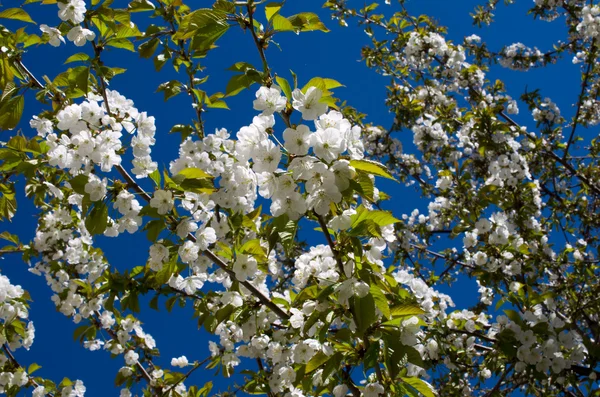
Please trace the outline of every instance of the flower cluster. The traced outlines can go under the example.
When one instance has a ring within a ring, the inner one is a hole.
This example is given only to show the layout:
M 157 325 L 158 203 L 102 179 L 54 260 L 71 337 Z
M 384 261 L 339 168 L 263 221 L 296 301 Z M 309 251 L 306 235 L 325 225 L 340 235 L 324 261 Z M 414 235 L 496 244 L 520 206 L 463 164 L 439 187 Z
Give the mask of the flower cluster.
M 84 0 L 67 0 L 69 1 L 57 3 L 59 9 L 58 14 L 59 18 L 63 21 L 70 24 L 70 29 L 67 34 L 67 39 L 79 47 L 83 46 L 89 41 L 94 40 L 96 36 L 94 32 L 79 25 L 85 20 L 86 5 Z M 65 43 L 61 30 L 49 26 L 45 24 L 41 24 L 40 29 L 47 38 L 49 44 L 55 47 L 59 46 L 61 42 Z
M 1 332 L 0 343 L 3 347 L 3 353 L 0 357 L 0 393 L 12 394 L 32 384 L 36 387 L 32 392 L 32 397 L 41 397 L 47 395 L 48 390 L 43 386 L 32 380 L 24 368 L 20 366 L 8 352 L 13 351 L 22 347 L 29 350 L 35 337 L 35 329 L 32 321 L 25 323 L 29 316 L 27 301 L 29 295 L 19 286 L 13 285 L 7 277 L 0 274 L 0 328 Z M 73 384 L 62 388 L 60 395 L 66 397 L 83 397 L 86 389 L 82 382 L 78 380 Z
M 123 130 L 132 135 L 131 146 L 134 158 L 132 172 L 139 178 L 145 177 L 157 168 L 157 164 L 150 157 L 150 148 L 155 142 L 154 136 L 156 129 L 153 117 L 137 110 L 130 101 L 115 91 L 107 90 L 107 104 L 101 96 L 90 94 L 87 101 L 67 106 L 56 114 L 56 128 L 62 131 L 59 135 L 53 132 L 54 121 L 43 118 L 34 118 L 30 123 L 31 127 L 36 129 L 41 137 L 45 137 L 49 146 L 48 157 L 50 165 L 69 170 L 72 174 L 89 173 L 95 165 L 100 167 L 102 171 L 109 172 L 115 166 L 121 164 L 121 154 L 123 144 L 121 140 Z M 97 180 L 91 188 L 98 192 L 95 197 L 100 200 L 102 189 Z
M 531 371 L 535 368 L 537 372 L 559 374 L 564 370 L 574 365 L 583 363 L 587 355 L 587 349 L 584 344 L 581 337 L 577 332 L 568 330 L 567 324 L 554 313 L 547 314 L 542 305 L 538 305 L 520 314 L 522 318 L 513 317 L 517 322 L 503 315 L 497 317 L 497 322 L 493 324 L 488 332 L 488 336 L 500 339 L 507 339 L 513 341 L 517 350 L 518 361 L 515 365 L 515 371 L 520 372 Z M 542 325 L 547 331 L 547 337 L 541 339 L 533 329 L 536 325 L 539 329 Z M 548 303 L 552 307 L 551 299 Z
M 535 48 L 532 49 L 521 43 L 514 43 L 509 46 L 503 48 L 499 55 L 499 63 L 503 66 L 515 70 L 525 71 L 536 65 L 536 62 L 540 60 L 543 54 L 539 49 Z
M 581 11 L 581 21 L 576 27 L 577 32 L 578 32 L 587 38 L 592 39 L 597 38 L 600 34 L 600 7 L 597 5 L 585 5 Z

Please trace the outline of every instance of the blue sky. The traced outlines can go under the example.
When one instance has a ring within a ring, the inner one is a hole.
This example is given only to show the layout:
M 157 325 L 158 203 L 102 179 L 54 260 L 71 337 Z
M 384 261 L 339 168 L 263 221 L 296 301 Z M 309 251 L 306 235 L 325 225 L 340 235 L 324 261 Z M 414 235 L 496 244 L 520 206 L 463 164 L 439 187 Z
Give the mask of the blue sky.
M 385 127 L 392 125 L 393 116 L 385 108 L 386 87 L 389 78 L 377 75 L 360 61 L 360 48 L 371 40 L 349 20 L 350 27 L 344 29 L 330 19 L 328 11 L 321 9 L 322 0 L 289 0 L 281 11 L 286 16 L 305 11 L 318 12 L 331 33 L 313 32 L 300 34 L 282 33 L 275 38 L 283 51 L 272 45 L 266 53 L 272 70 L 291 81 L 290 69 L 297 73 L 300 86 L 316 76 L 336 79 L 346 86 L 336 90 L 336 95 L 369 116 L 368 120 Z M 31 317 L 37 329 L 35 343 L 29 352 L 17 351 L 17 358 L 25 364 L 36 362 L 43 366 L 39 374 L 59 382 L 63 377 L 84 380 L 90 396 L 119 395 L 113 384 L 114 375 L 124 363 L 122 356 L 112 360 L 107 352 L 89 352 L 72 340 L 72 333 L 77 326 L 54 309 L 49 290 L 43 279 L 27 272 L 27 267 L 16 255 L 0 259 L 0 270 L 16 284 L 21 284 L 32 295 Z M 151 60 L 141 60 L 136 53 L 108 48 L 103 57 L 106 65 L 128 68 L 128 72 L 114 79 L 110 86 L 134 101 L 138 109 L 156 117 L 157 123 L 157 144 L 153 149 L 153 155 L 162 168 L 178 155 L 179 136 L 167 134 L 173 125 L 189 123 L 194 117 L 190 99 L 183 93 L 165 103 L 156 89 L 160 83 L 177 78 L 185 80 L 184 74 L 177 76 L 168 64 L 160 74 L 155 72 Z M 532 1 L 519 2 L 509 7 L 500 6 L 496 14 L 497 23 L 487 30 L 472 26 L 468 13 L 482 1 L 415 0 L 408 3 L 407 8 L 415 13 L 427 13 L 449 28 L 448 38 L 456 42 L 473 33 L 480 35 L 493 50 L 518 41 L 547 51 L 555 40 L 565 36 L 562 24 L 534 21 L 525 13 Z M 190 360 L 202 360 L 208 355 L 207 342 L 209 335 L 197 329 L 189 308 L 176 308 L 170 313 L 145 309 L 139 316 L 146 331 L 153 335 L 162 354 L 157 364 L 168 367 L 171 358 L 185 354 Z M 568 103 L 579 91 L 577 68 L 569 60 L 529 73 L 515 72 L 493 67 L 487 78 L 504 80 L 510 93 L 516 98 L 527 88 L 543 88 L 542 95 L 551 97 L 561 108 L 565 116 L 573 113 Z M 210 78 L 202 88 L 209 93 L 223 91 L 232 73 L 224 69 L 242 60 L 260 67 L 260 60 L 249 33 L 233 26 L 218 43 L 218 47 L 203 61 Z M 129 268 L 145 263 L 148 243 L 144 234 L 134 236 L 123 234 L 116 240 L 100 237 L 96 242 L 104 251 L 111 264 L 120 269 Z M 227 101 L 231 110 L 210 110 L 205 115 L 207 132 L 223 127 L 234 133 L 241 127 L 250 123 L 256 112 L 252 110 L 254 87 L 251 91 L 245 91 Z M 64 59 L 81 50 L 68 43 L 57 49 L 49 46 L 30 48 L 22 60 L 39 79 L 44 74 L 52 78 L 65 69 Z M 392 184 L 382 184 L 384 190 L 394 198 L 388 204 L 397 217 L 416 208 L 426 208 L 427 201 L 421 200 L 414 188 L 405 188 Z M 17 215 L 11 224 L 5 223 L 5 229 L 27 241 L 33 237 L 36 224 L 33 205 L 21 196 Z M 474 282 L 462 278 L 457 285 L 466 288 L 453 288 L 451 294 L 461 309 L 467 307 L 478 299 Z M 55 5 L 34 5 L 25 7 L 37 22 L 55 26 L 59 23 Z M 30 94 L 21 126 L 24 135 L 31 136 L 35 134 L 28 126 L 29 117 L 42 109 Z M 199 370 L 192 380 L 199 385 L 212 378 L 217 388 L 229 385 L 231 381 L 213 377 L 213 372 Z M 404 131 L 397 135 L 409 148 L 413 138 L 409 131 Z M 525 107 L 521 106 L 520 120 L 534 129 Z M 148 24 L 147 13 L 133 15 L 142 28 Z M 189 1 L 190 5 L 200 7 L 210 5 L 209 1 Z M 21 2 L 6 0 L 3 7 L 16 6 Z M 364 2 L 349 0 L 349 4 L 360 7 Z M 397 9 L 381 4 L 381 10 Z M 28 32 L 35 32 L 38 27 L 30 26 Z M 261 10 L 257 15 L 264 21 Z M 22 194 L 24 185 L 17 187 Z

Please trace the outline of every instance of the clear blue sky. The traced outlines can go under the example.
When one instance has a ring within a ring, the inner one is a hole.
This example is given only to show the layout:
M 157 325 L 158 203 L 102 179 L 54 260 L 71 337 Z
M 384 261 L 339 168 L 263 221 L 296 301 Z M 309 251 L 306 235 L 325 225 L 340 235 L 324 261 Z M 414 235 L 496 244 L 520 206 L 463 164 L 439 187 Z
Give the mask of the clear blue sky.
M 384 103 L 388 78 L 377 75 L 360 61 L 360 48 L 371 40 L 349 20 L 350 28 L 339 27 L 321 7 L 323 2 L 318 0 L 289 0 L 282 10 L 283 16 L 305 11 L 318 12 L 331 33 L 314 32 L 301 34 L 283 33 L 274 39 L 281 45 L 282 52 L 273 45 L 266 54 L 273 72 L 291 80 L 289 69 L 297 73 L 301 85 L 316 76 L 336 79 L 346 86 L 335 91 L 338 96 L 368 115 L 368 120 L 387 127 L 393 120 Z M 63 377 L 84 380 L 90 397 L 119 395 L 112 382 L 119 368 L 125 364 L 122 356 L 112 360 L 105 351 L 89 352 L 72 340 L 72 333 L 77 326 L 55 310 L 45 280 L 27 272 L 27 266 L 14 255 L 0 259 L 0 269 L 15 284 L 21 284 L 32 296 L 31 318 L 36 325 L 36 339 L 30 352 L 18 351 L 17 358 L 24 363 L 36 362 L 44 367 L 38 373 L 59 382 Z M 114 79 L 111 87 L 134 101 L 138 109 L 156 117 L 157 123 L 157 145 L 153 147 L 153 156 L 163 168 L 178 155 L 179 135 L 167 135 L 173 125 L 189 123 L 194 117 L 189 98 L 182 94 L 165 103 L 161 93 L 155 93 L 158 84 L 178 77 L 168 64 L 161 73 L 156 73 L 151 60 L 141 60 L 136 53 L 108 48 L 103 57 L 106 65 L 128 68 L 129 72 Z M 448 38 L 456 42 L 473 33 L 483 36 L 493 50 L 518 41 L 547 50 L 552 42 L 565 34 L 559 24 L 533 21 L 526 14 L 526 9 L 532 2 L 521 2 L 508 8 L 500 7 L 497 13 L 497 23 L 490 29 L 481 30 L 471 24 L 469 13 L 481 1 L 414 0 L 407 5 L 414 13 L 427 13 L 449 28 Z M 146 331 L 153 335 L 162 354 L 158 364 L 169 368 L 171 358 L 185 354 L 190 361 L 204 359 L 208 354 L 206 332 L 197 330 L 189 308 L 183 309 L 176 308 L 170 314 L 163 310 L 157 312 L 147 308 L 139 315 Z M 526 87 L 539 88 L 561 106 L 564 116 L 571 113 L 568 102 L 578 92 L 579 78 L 569 59 L 546 69 L 529 73 L 506 71 L 494 66 L 488 78 L 503 78 L 512 96 L 517 98 Z M 210 93 L 224 90 L 231 72 L 224 70 L 240 60 L 260 66 L 260 60 L 249 33 L 233 26 L 218 43 L 219 48 L 210 53 L 204 64 L 211 79 L 202 87 Z M 120 269 L 130 268 L 145 263 L 148 243 L 143 233 L 133 236 L 124 233 L 117 240 L 101 237 L 97 238 L 97 245 L 103 248 L 110 263 Z M 205 116 L 207 132 L 224 127 L 234 133 L 241 127 L 250 123 L 256 112 L 251 109 L 255 87 L 250 91 L 246 91 L 227 101 L 231 110 L 210 110 Z M 35 75 L 52 77 L 65 69 L 64 59 L 80 50 L 69 43 L 57 49 L 49 46 L 29 49 L 22 60 Z M 413 208 L 426 208 L 428 201 L 422 200 L 414 189 L 384 183 L 384 190 L 394 198 L 387 206 L 393 209 L 396 216 L 411 212 Z M 20 196 L 18 212 L 12 223 L 2 225 L 28 242 L 33 237 L 36 224 L 33 206 Z M 36 4 L 25 7 L 37 22 L 55 26 L 59 23 L 56 5 L 40 6 Z M 467 307 L 478 299 L 473 281 L 461 280 L 458 285 L 467 286 L 457 295 L 457 287 L 451 290 L 459 309 Z M 35 135 L 28 125 L 29 117 L 42 109 L 30 95 L 21 127 L 25 136 Z M 188 384 L 201 384 L 213 377 L 213 372 L 199 370 Z M 133 15 L 142 27 L 150 23 L 145 12 Z M 413 138 L 409 130 L 398 135 L 408 148 Z M 522 106 L 519 118 L 533 129 L 527 110 Z M 226 387 L 231 381 L 215 377 L 216 388 Z M 212 2 L 187 0 L 191 7 L 205 6 Z M 6 0 L 3 7 L 16 6 L 21 2 Z M 28 26 L 28 32 L 35 32 L 38 27 Z M 364 2 L 350 0 L 359 8 Z M 381 4 L 383 10 L 395 8 Z

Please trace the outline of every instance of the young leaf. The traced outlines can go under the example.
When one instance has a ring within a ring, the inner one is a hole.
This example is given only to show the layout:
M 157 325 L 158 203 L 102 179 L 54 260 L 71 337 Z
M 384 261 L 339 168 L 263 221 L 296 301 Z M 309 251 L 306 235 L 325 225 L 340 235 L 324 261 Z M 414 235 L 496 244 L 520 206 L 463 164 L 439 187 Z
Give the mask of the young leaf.
M 282 90 L 288 99 L 288 100 L 292 100 L 292 91 L 290 86 L 287 80 L 284 78 L 277 76 L 276 75 L 276 80 L 277 84 L 281 87 Z
M 351 217 L 352 221 L 352 227 L 357 225 L 364 220 L 371 220 L 376 224 L 381 227 L 393 224 L 400 222 L 400 220 L 394 217 L 390 212 L 382 210 L 374 210 L 370 211 L 361 205 L 357 209 L 357 213 Z
M 415 377 L 401 377 L 402 381 L 419 392 L 425 397 L 437 397 L 438 395 L 434 388 L 430 384 L 423 380 Z
M 282 32 L 289 31 L 294 31 L 295 29 L 293 24 L 286 18 L 278 14 L 275 14 L 272 19 L 273 29 L 276 31 Z
M 94 206 L 90 213 L 86 218 L 85 225 L 89 233 L 93 235 L 102 234 L 106 229 L 108 222 L 108 208 L 104 202 L 97 202 Z
M 282 3 L 272 2 L 273 3 L 268 3 L 265 7 L 265 14 L 268 21 L 271 21 L 274 15 L 278 14 L 283 4 Z
M 374 284 L 370 286 L 370 292 L 373 297 L 376 307 L 382 312 L 383 316 L 387 318 L 391 318 L 390 309 L 388 302 L 388 300 L 383 292 L 377 285 Z
M 34 22 L 26 11 L 20 8 L 10 8 L 0 12 L 0 19 L 8 19 L 17 20 L 21 21 L 36 24 Z
M 138 46 L 138 52 L 142 58 L 151 58 L 154 53 L 158 47 L 160 41 L 158 38 L 154 38 L 150 40 L 146 42 L 145 42 Z
M 360 334 L 364 334 L 365 331 L 374 323 L 376 318 L 375 313 L 375 302 L 373 297 L 370 293 L 365 296 L 361 298 L 357 297 L 350 298 L 350 307 L 353 314 L 353 317 L 357 323 L 357 329 Z
M 163 92 L 165 101 L 179 94 L 182 90 L 182 84 L 176 80 L 172 80 L 167 82 L 160 84 L 156 92 Z
M 68 64 L 69 63 L 83 61 L 83 62 L 88 61 L 91 59 L 89 55 L 84 53 L 78 53 L 69 57 L 64 63 L 64 64 Z
M 301 32 L 319 30 L 325 32 L 329 32 L 329 30 L 320 20 L 317 14 L 310 12 L 306 12 L 298 14 L 289 17 L 288 19 L 294 28 L 297 32 Z
M 10 130 L 15 128 L 18 124 L 22 116 L 23 111 L 24 107 L 24 98 L 21 94 L 3 103 L 0 107 L 0 129 Z
M 319 352 L 313 356 L 307 364 L 306 367 L 306 372 L 307 374 L 315 370 L 323 364 L 327 362 L 329 358 L 330 357 L 321 352 Z
M 204 171 L 198 168 L 186 168 L 173 177 L 174 180 L 178 180 L 178 178 L 183 177 L 183 179 L 189 179 L 187 178 L 195 179 L 208 178 L 212 178 L 212 176 Z
M 403 304 L 401 305 L 395 306 L 391 308 L 391 313 L 392 317 L 396 317 L 414 315 L 418 315 L 426 313 L 421 307 L 415 304 L 414 305 L 408 304 Z
M 396 178 L 392 176 L 384 165 L 375 161 L 362 159 L 364 160 L 351 160 L 349 165 L 355 168 L 355 169 L 364 171 L 370 174 L 387 178 L 392 180 L 397 181 Z

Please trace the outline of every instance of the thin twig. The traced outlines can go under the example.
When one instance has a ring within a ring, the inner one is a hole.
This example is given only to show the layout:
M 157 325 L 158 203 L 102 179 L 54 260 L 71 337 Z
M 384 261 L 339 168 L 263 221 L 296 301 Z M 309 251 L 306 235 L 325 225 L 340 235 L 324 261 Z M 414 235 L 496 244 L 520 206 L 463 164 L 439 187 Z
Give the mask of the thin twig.
M 252 0 L 250 0 L 246 6 L 248 11 L 249 23 L 249 28 L 255 43 L 258 50 L 263 64 L 264 72 L 268 77 L 267 81 L 265 81 L 265 86 L 270 87 L 272 83 L 272 79 L 268 65 L 264 49 L 263 44 L 256 34 L 254 26 L 253 11 L 254 13 L 253 7 Z
M 581 110 L 583 103 L 583 99 L 588 82 L 595 60 L 594 54 L 595 38 L 591 42 L 590 50 L 587 61 L 588 62 L 587 69 L 585 73 L 584 78 L 581 85 L 581 90 L 578 99 L 577 107 L 575 116 L 574 116 L 572 129 L 564 151 L 563 160 L 567 158 L 570 147 L 573 142 L 575 132 L 577 127 L 579 123 L 579 118 Z
M 194 364 L 193 368 L 188 371 L 184 376 L 184 377 L 180 379 L 175 383 L 169 387 L 166 391 L 161 394 L 161 396 L 164 396 L 169 394 L 169 392 L 182 382 L 188 378 L 192 373 L 211 359 L 212 359 L 212 356 L 208 357 L 202 361 L 195 364 Z

